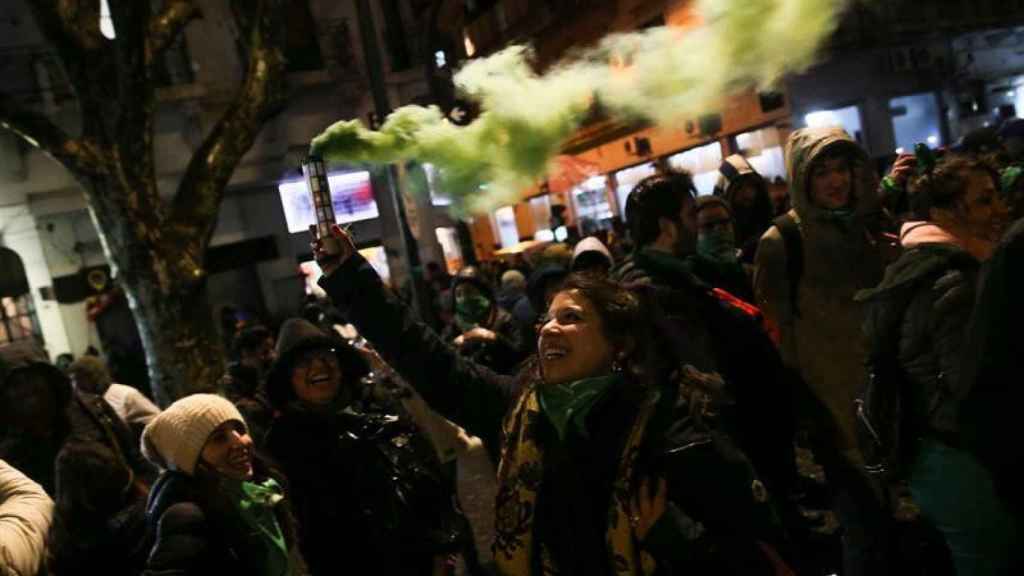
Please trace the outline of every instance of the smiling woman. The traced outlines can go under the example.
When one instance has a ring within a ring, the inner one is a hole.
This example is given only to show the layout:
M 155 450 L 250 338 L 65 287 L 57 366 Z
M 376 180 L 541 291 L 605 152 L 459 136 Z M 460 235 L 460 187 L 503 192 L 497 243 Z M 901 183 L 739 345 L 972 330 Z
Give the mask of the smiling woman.
M 203 574 L 259 574 L 269 576 L 287 576 L 306 573 L 304 563 L 296 548 L 295 527 L 281 484 L 264 465 L 254 459 L 253 443 L 241 414 L 228 400 L 216 395 L 197 394 L 180 399 L 151 421 L 144 431 L 142 441 L 145 455 L 164 471 L 151 490 L 147 513 L 150 533 L 157 536 L 148 560 L 145 575 L 173 573 L 188 576 Z
M 768 501 L 743 457 L 724 459 L 718 448 L 729 442 L 703 425 L 695 425 L 694 406 L 679 393 L 687 386 L 716 379 L 661 361 L 649 339 L 651 320 L 636 294 L 619 285 L 593 275 L 572 275 L 554 292 L 539 334 L 539 354 L 525 362 L 517 377 L 499 375 L 459 353 L 413 315 L 406 306 L 385 290 L 372 268 L 355 251 L 350 238 L 338 227 L 333 230 L 342 251 L 340 264 L 330 265 L 319 283 L 345 315 L 404 378 L 416 388 L 433 409 L 482 439 L 499 466 L 495 555 L 499 573 L 522 575 L 548 573 L 547 567 L 560 573 L 598 575 L 652 573 L 655 567 L 667 573 L 777 574 L 759 544 L 779 542 Z M 318 244 L 314 255 L 324 255 Z

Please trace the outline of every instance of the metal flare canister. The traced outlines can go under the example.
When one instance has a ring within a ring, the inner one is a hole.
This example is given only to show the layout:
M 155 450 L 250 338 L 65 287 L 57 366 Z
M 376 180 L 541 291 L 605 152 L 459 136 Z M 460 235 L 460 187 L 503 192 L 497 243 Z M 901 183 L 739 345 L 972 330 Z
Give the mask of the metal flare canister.
M 317 156 L 311 155 L 306 158 L 302 164 L 302 171 L 310 194 L 313 201 L 316 223 L 310 225 L 310 232 L 314 241 L 319 240 L 324 249 L 329 254 L 336 255 L 341 253 L 339 240 L 331 234 L 331 229 L 336 223 L 330 188 L 325 165 L 323 159 Z

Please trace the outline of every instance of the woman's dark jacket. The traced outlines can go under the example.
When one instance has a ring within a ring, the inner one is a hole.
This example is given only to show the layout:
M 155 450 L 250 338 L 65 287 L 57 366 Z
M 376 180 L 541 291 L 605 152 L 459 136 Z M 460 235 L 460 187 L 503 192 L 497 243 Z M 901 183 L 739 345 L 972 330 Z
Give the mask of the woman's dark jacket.
M 269 550 L 263 537 L 245 524 L 231 503 L 211 485 L 181 473 L 169 471 L 161 475 L 151 490 L 146 514 L 148 527 L 155 539 L 143 576 L 222 576 L 230 574 L 260 576 L 264 574 Z M 298 574 L 304 573 L 304 563 L 298 551 L 295 525 L 287 497 L 275 507 L 275 514 L 289 551 L 291 566 L 298 569 Z M 266 479 L 265 467 L 257 463 L 255 481 Z
M 103 522 L 101 526 L 73 526 L 59 525 L 60 519 L 54 518 L 55 526 L 51 531 L 48 564 L 50 576 L 72 576 L 78 574 L 102 574 L 110 576 L 137 576 L 145 567 L 152 544 L 153 532 L 147 529 L 146 502 L 140 497 Z
M 771 541 L 757 487 L 744 459 L 722 459 L 712 435 L 699 433 L 683 419 L 667 419 L 655 434 L 649 430 L 643 474 L 667 477 L 671 509 L 652 530 L 645 545 L 658 562 L 659 573 L 746 574 L 772 573 L 758 550 L 757 540 Z M 423 395 L 432 408 L 482 439 L 496 462 L 502 446 L 501 424 L 521 389 L 514 377 L 500 375 L 461 356 L 415 317 L 392 295 L 384 289 L 377 275 L 365 260 L 355 254 L 320 285 L 391 364 Z M 534 521 L 534 542 L 546 545 L 563 574 L 599 575 L 610 573 L 605 536 L 609 520 L 609 506 L 621 449 L 634 420 L 640 395 L 631 385 L 614 388 L 591 412 L 587 420 L 589 437 L 569 436 L 563 444 L 555 441 L 554 431 L 547 419 L 541 419 L 538 440 L 545 447 L 542 481 Z
M 973 307 L 979 263 L 964 250 L 951 244 L 919 244 L 909 249 L 888 268 L 882 282 L 878 287 L 858 294 L 857 299 L 866 302 L 864 330 L 869 346 L 869 356 L 875 364 L 884 364 L 886 351 L 890 349 L 899 371 L 889 387 L 906 386 L 900 415 L 909 443 L 920 437 L 935 437 L 955 446 L 959 444 L 959 408 L 966 391 L 959 389 L 962 352 Z M 900 458 L 912 458 L 912 446 L 909 451 Z
M 436 457 L 411 425 L 390 414 L 363 414 L 348 410 L 320 413 L 288 408 L 274 423 L 267 437 L 266 451 L 288 477 L 299 527 L 303 553 L 314 576 L 343 573 L 430 575 L 434 558 L 454 549 L 462 527 L 452 505 L 451 495 L 439 478 Z

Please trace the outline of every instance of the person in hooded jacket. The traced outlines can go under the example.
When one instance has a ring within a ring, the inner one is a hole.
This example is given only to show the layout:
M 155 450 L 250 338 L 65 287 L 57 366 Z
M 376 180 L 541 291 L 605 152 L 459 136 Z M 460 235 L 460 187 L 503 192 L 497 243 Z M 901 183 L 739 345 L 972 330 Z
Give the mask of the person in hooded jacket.
M 268 396 L 281 415 L 273 422 L 263 448 L 287 476 L 295 498 L 294 507 L 299 522 L 301 547 L 313 576 L 349 571 L 355 574 L 430 574 L 458 544 L 452 535 L 458 520 L 451 516 L 451 496 L 439 480 L 436 459 L 426 439 L 394 414 L 359 412 L 354 407 L 363 379 L 370 371 L 366 361 L 349 343 L 329 336 L 303 319 L 288 319 L 280 328 L 276 350 L 278 357 L 268 376 Z
M 142 576 L 219 576 L 229 574 L 261 576 L 300 576 L 307 573 L 297 546 L 296 529 L 286 496 L 283 478 L 255 456 L 254 445 L 242 416 L 230 401 L 213 394 L 194 394 L 175 401 L 144 429 L 142 444 L 145 455 L 163 471 L 150 493 L 147 505 L 147 523 L 155 538 Z
M 556 574 L 597 576 L 616 574 L 776 574 L 777 567 L 761 547 L 775 544 L 764 488 L 741 453 L 723 437 L 701 423 L 719 407 L 721 380 L 693 369 L 648 364 L 649 322 L 637 297 L 623 287 L 591 274 L 573 274 L 554 294 L 539 339 L 539 352 L 516 377 L 500 375 L 458 353 L 412 314 L 408 307 L 386 292 L 377 273 L 355 250 L 350 237 L 339 227 L 332 229 L 342 253 L 330 255 L 318 243 L 314 251 L 326 274 L 320 284 L 388 361 L 440 413 L 481 438 L 499 463 L 495 557 L 499 575 Z
M 146 502 L 148 488 L 134 477 L 134 473 L 110 450 L 100 443 L 74 441 L 67 444 L 58 455 L 56 463 L 56 499 L 53 522 L 48 539 L 48 567 L 51 576 L 82 574 L 106 574 L 112 576 L 136 576 L 144 569 L 152 542 L 146 524 Z
M 884 519 L 862 470 L 863 458 L 857 447 L 854 402 L 864 383 L 866 353 L 860 329 L 863 321 L 862 305 L 853 299 L 857 291 L 879 284 L 884 263 L 873 234 L 882 213 L 877 198 L 877 182 L 866 154 L 846 132 L 839 128 L 809 128 L 794 131 L 785 148 L 793 208 L 765 233 L 760 243 L 755 264 L 754 286 L 757 303 L 769 321 L 778 331 L 780 352 L 785 365 L 804 384 L 796 389 L 808 393 L 797 402 L 801 419 L 814 423 L 814 453 L 824 466 L 830 482 L 836 485 L 835 499 L 844 523 L 845 562 L 851 574 L 878 569 L 865 563 L 879 561 L 880 534 L 876 528 Z
M 53 503 L 42 487 L 0 458 L 0 576 L 36 576 L 45 567 L 47 536 L 52 521 Z
M 110 405 L 99 396 L 75 390 L 67 377 L 47 361 L 45 354 L 34 343 L 16 342 L 0 348 L 0 456 L 45 488 L 48 494 L 55 494 L 55 460 L 62 447 L 70 440 L 90 440 L 100 442 L 117 453 L 139 478 L 148 480 L 154 477 L 153 469 L 141 458 L 132 432 Z
M 522 333 L 510 314 L 498 305 L 493 289 L 477 267 L 470 266 L 464 268 L 454 277 L 450 291 L 454 322 L 444 333 L 444 337 L 450 340 L 465 355 L 501 373 L 513 373 L 524 357 Z
M 768 184 L 743 155 L 735 154 L 726 158 L 719 167 L 719 175 L 714 191 L 714 195 L 725 199 L 731 209 L 735 238 L 735 245 L 740 249 L 740 258 L 744 263 L 752 264 L 755 256 L 760 238 L 771 225 L 774 215 L 774 206 L 769 193 Z
M 746 302 L 753 303 L 752 279 L 741 259 L 742 251 L 737 248 L 733 214 L 728 203 L 719 196 L 704 196 L 696 199 L 698 236 L 697 240 L 696 253 L 687 258 L 687 263 L 694 275 L 712 287 L 724 290 Z
M 614 266 L 614 259 L 610 251 L 597 237 L 590 236 L 581 240 L 574 248 L 570 271 L 575 272 L 585 272 L 597 274 L 603 277 L 607 277 Z
M 889 396 L 891 404 L 899 403 L 898 422 L 871 421 L 871 429 L 899 429 L 900 445 L 891 476 L 908 479 L 910 489 L 925 518 L 945 535 L 958 575 L 1009 574 L 1017 544 L 1018 528 L 995 492 L 992 476 L 963 446 L 959 430 L 960 406 L 968 391 L 959 389 L 966 332 L 974 305 L 975 287 L 980 263 L 990 258 L 993 248 L 989 235 L 996 212 L 999 176 L 995 168 L 975 159 L 949 157 L 911 184 L 916 214 L 925 219 L 904 223 L 901 233 L 902 256 L 888 268 L 880 285 L 856 296 L 866 307 L 865 331 L 871 356 L 880 369 L 872 376 L 893 381 L 878 383 L 872 393 Z M 899 377 L 883 373 L 885 354 L 891 354 L 898 367 Z

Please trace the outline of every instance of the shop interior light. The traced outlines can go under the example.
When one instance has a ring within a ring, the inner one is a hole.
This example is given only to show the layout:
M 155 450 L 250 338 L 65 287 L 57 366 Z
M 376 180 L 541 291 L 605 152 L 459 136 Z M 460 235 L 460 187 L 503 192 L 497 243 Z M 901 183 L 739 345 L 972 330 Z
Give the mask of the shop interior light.
M 841 125 L 838 118 L 833 111 L 816 111 L 804 115 L 805 122 L 808 127 L 824 127 Z
M 934 146 L 938 145 L 939 141 L 939 137 L 935 135 L 931 135 L 927 137 L 927 142 L 930 146 Z
M 99 25 L 101 33 L 105 38 L 112 40 L 116 39 L 116 33 L 108 4 L 108 0 L 101 0 L 100 5 Z

